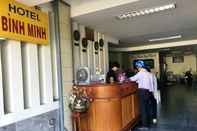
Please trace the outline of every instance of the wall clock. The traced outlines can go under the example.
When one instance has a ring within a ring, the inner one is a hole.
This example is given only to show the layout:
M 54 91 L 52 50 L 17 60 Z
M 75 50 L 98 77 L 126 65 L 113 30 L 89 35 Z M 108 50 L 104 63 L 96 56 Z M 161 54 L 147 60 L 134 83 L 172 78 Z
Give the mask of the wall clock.
M 94 49 L 97 50 L 99 49 L 99 43 L 96 41 L 94 44 Z
M 79 41 L 80 39 L 80 34 L 78 30 L 75 30 L 73 34 L 74 35 L 74 39 L 75 41 Z
M 87 48 L 88 44 L 88 42 L 86 38 L 83 38 L 82 41 L 82 46 L 85 48 Z
M 103 47 L 104 45 L 104 40 L 102 39 L 100 39 L 99 42 L 100 47 Z

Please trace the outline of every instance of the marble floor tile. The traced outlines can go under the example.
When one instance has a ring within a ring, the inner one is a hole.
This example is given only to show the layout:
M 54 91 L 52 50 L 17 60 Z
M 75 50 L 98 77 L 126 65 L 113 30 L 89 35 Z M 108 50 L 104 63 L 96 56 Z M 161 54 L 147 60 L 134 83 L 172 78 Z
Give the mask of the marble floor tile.
M 158 123 L 156 127 L 152 127 L 147 131 L 197 131 L 197 85 L 193 85 L 192 87 L 188 87 L 184 85 L 176 85 L 167 87 L 161 89 L 161 99 L 162 101 L 160 105 L 158 105 Z M 134 131 L 138 131 L 138 129 L 134 129 Z

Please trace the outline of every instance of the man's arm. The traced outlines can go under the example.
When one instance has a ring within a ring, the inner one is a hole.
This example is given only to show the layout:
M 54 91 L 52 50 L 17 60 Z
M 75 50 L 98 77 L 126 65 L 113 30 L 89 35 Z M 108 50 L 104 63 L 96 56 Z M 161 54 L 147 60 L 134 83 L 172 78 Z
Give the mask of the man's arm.
M 129 78 L 130 81 L 135 81 L 139 80 L 140 76 L 140 74 L 138 73 L 132 77 Z

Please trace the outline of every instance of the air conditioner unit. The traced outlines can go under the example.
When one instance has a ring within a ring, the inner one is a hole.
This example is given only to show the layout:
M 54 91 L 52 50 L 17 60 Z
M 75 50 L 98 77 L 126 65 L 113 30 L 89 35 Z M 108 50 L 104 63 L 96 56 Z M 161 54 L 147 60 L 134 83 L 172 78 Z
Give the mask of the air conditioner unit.
M 81 67 L 77 70 L 76 74 L 77 84 L 80 85 L 86 85 L 90 84 L 90 72 L 88 67 Z

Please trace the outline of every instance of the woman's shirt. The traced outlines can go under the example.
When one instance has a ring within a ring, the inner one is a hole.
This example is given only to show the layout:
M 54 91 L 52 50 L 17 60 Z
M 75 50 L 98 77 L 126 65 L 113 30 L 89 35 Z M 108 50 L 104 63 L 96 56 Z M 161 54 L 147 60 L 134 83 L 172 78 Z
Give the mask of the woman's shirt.
M 146 89 L 152 92 L 153 90 L 154 92 L 154 85 L 153 78 L 152 74 L 145 70 L 141 71 L 139 71 L 135 76 L 128 78 L 132 81 L 134 81 L 138 83 L 138 88 L 142 89 Z

